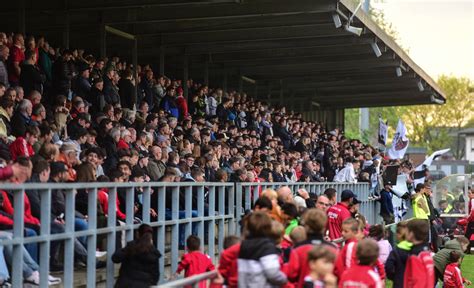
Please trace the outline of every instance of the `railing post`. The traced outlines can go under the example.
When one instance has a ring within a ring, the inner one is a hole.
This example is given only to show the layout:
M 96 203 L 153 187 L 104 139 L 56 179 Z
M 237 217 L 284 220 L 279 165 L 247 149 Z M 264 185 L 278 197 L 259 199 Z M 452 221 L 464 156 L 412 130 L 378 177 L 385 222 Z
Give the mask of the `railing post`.
M 150 209 L 151 205 L 150 204 L 151 188 L 152 187 L 148 186 L 144 188 L 143 194 L 142 213 L 142 219 L 143 223 L 150 223 Z
M 96 259 L 95 255 L 97 244 L 97 233 L 92 233 L 87 236 L 87 286 L 92 287 L 96 285 Z M 88 231 L 96 231 L 97 227 L 97 188 L 88 189 Z
M 64 256 L 64 287 L 73 287 L 74 271 L 74 259 L 75 225 L 75 189 L 69 189 L 66 191 L 65 220 L 65 231 L 69 237 L 65 239 L 64 248 L 65 249 Z
M 172 190 L 172 205 L 171 220 L 173 220 L 172 233 L 172 237 L 171 241 L 176 245 L 171 245 L 171 269 L 172 273 L 176 272 L 178 259 L 179 237 L 179 195 L 180 191 L 179 190 L 180 186 L 175 186 Z
M 242 204 L 235 206 L 235 201 L 239 202 L 239 200 L 241 204 L 242 199 L 242 186 L 239 184 L 237 184 L 237 190 L 235 193 L 236 186 L 234 185 L 230 186 L 228 201 L 229 201 L 229 215 L 233 215 L 233 219 L 237 219 L 237 221 L 230 221 L 229 231 L 230 235 L 240 235 L 240 229 L 236 229 L 240 223 L 242 211 Z
M 131 228 L 134 222 L 135 206 L 134 187 L 128 187 L 126 191 L 126 226 L 127 224 L 126 233 L 126 241 L 128 242 L 133 240 L 133 228 Z
M 164 224 L 165 219 L 166 201 L 166 189 L 165 185 L 160 187 L 156 187 L 158 191 L 154 192 L 157 193 L 157 199 L 158 203 L 156 203 L 158 208 L 158 222 L 160 223 L 157 229 L 157 248 L 164 256 L 165 248 L 165 235 L 166 227 Z M 165 266 L 164 265 L 165 258 L 163 255 L 159 260 L 159 267 L 160 271 L 164 271 Z M 159 283 L 163 282 L 163 274 L 165 273 L 160 273 Z
M 115 281 L 115 269 L 114 264 L 112 261 L 112 255 L 116 249 L 116 231 L 115 229 L 107 233 L 107 255 L 106 278 L 106 284 L 107 288 L 113 288 Z M 117 227 L 116 218 L 116 213 L 117 187 L 113 187 L 109 189 L 108 196 L 107 227 Z M 123 230 L 122 233 L 126 233 Z
M 12 279 L 12 283 L 13 287 L 21 287 L 23 283 L 23 273 L 22 275 L 23 267 L 23 250 L 24 228 L 24 221 L 23 217 L 24 213 L 24 190 L 13 190 L 14 202 L 14 220 L 13 235 L 13 239 L 18 239 L 23 240 L 18 244 L 13 244 Z
M 219 199 L 218 206 L 218 214 L 220 217 L 224 217 L 225 213 L 226 193 L 225 193 L 228 188 L 229 190 L 229 187 L 223 186 L 219 186 L 218 189 L 219 196 L 218 199 Z M 223 218 L 218 219 L 218 251 L 223 251 L 223 240 L 225 236 L 224 231 L 225 227 L 225 223 Z M 232 207 L 228 207 L 228 212 L 229 214 L 234 216 L 233 218 L 228 221 L 231 223 L 235 221 L 234 208 Z M 232 225 L 234 224 L 229 224 Z
M 40 232 L 42 236 L 50 236 L 51 220 L 51 189 L 45 189 L 40 191 L 41 217 L 40 221 L 44 224 L 40 226 Z M 49 264 L 50 252 L 50 248 L 51 242 L 49 239 L 39 244 L 40 252 L 40 264 L 39 262 L 40 270 L 40 287 L 48 287 Z
M 212 220 L 211 220 L 207 222 L 208 240 L 208 253 L 212 258 L 213 262 L 216 263 L 215 250 L 215 219 L 216 215 L 215 210 L 216 205 L 215 200 L 215 194 L 216 186 L 213 186 L 209 187 L 209 199 L 208 204 L 209 202 L 208 211 L 208 216 L 212 217 Z
M 204 235 L 204 219 L 203 221 L 204 213 L 204 200 L 205 202 L 204 195 L 204 186 L 200 186 L 196 188 L 198 188 L 197 194 L 197 216 L 199 220 L 196 224 L 197 226 L 197 231 L 198 235 L 197 236 L 201 239 L 203 247 L 205 242 Z M 193 221 L 191 225 L 195 225 Z

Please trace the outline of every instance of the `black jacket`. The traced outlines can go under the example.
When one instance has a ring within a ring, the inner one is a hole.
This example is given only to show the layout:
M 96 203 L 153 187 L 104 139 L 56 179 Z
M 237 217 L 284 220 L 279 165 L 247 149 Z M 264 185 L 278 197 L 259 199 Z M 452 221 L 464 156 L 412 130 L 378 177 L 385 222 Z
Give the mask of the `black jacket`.
M 116 288 L 127 287 L 141 288 L 142 287 L 149 287 L 157 284 L 160 275 L 159 266 L 159 259 L 162 255 L 158 250 L 154 249 L 146 253 L 139 254 L 132 256 L 127 256 L 125 247 L 116 251 L 112 256 L 112 261 L 115 263 L 121 263 L 119 274 L 119 276 L 115 285 Z M 131 245 L 136 245 L 134 240 L 127 244 L 127 248 Z
M 95 87 L 92 87 L 86 97 L 86 99 L 91 105 L 90 110 L 92 114 L 93 114 L 101 110 L 102 110 L 103 107 L 100 107 L 101 101 L 101 97 L 103 100 L 104 96 L 103 92 Z
M 103 91 L 105 102 L 109 104 L 114 105 L 120 102 L 120 97 L 118 92 L 118 88 L 113 84 L 112 80 L 105 76 L 104 81 L 104 87 Z
M 79 75 L 79 76 L 74 79 L 73 88 L 74 94 L 84 98 L 87 97 L 91 90 L 91 85 L 88 79 L 85 78 Z
M 385 264 L 385 270 L 387 278 L 393 281 L 393 288 L 402 288 L 404 280 L 404 274 L 407 260 L 410 252 L 402 249 L 396 246 L 390 253 Z
M 43 78 L 38 68 L 33 65 L 29 64 L 24 64 L 21 69 L 20 80 L 20 85 L 23 87 L 25 96 L 28 97 L 33 90 L 35 90 L 42 94 L 43 92 Z
M 125 78 L 121 78 L 123 79 L 120 79 L 118 85 L 119 89 L 120 101 L 122 107 L 125 108 L 133 109 L 133 106 L 136 102 L 136 91 L 135 87 L 130 79 Z
M 73 64 L 66 61 L 60 58 L 61 59 L 56 60 L 52 67 L 53 73 L 53 83 L 57 93 L 67 96 L 67 92 L 71 87 L 71 79 L 72 81 L 74 71 Z
M 31 125 L 31 118 L 27 118 L 22 114 L 18 111 L 16 112 L 15 112 L 11 120 L 11 132 L 13 136 L 17 137 L 24 136 L 26 131 L 26 127 Z

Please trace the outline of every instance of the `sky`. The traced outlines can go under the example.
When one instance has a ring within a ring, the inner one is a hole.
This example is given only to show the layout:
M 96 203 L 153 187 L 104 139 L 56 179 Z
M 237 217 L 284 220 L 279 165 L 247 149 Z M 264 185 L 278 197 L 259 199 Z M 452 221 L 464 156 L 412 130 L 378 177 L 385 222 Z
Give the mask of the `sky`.
M 383 10 L 387 21 L 392 23 L 399 34 L 399 42 L 409 50 L 409 56 L 434 79 L 443 74 L 468 77 L 474 81 L 474 0 L 371 0 L 371 6 Z

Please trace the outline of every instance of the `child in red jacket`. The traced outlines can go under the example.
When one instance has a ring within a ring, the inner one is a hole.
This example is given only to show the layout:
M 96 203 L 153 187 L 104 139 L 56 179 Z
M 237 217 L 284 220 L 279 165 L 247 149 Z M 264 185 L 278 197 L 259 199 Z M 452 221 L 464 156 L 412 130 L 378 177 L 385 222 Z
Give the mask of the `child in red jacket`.
M 342 273 L 339 283 L 339 288 L 348 287 L 356 287 L 379 288 L 383 288 L 383 282 L 378 273 L 373 270 L 373 266 L 377 263 L 379 250 L 377 243 L 371 239 L 364 239 L 359 241 L 356 248 L 356 255 L 358 260 L 358 264 L 354 265 L 350 268 Z
M 200 251 L 201 245 L 201 241 L 199 237 L 192 235 L 187 238 L 186 242 L 188 253 L 184 254 L 175 274 L 172 278 L 176 278 L 184 269 L 185 273 L 185 277 L 189 277 L 195 275 L 201 274 L 215 269 L 215 268 L 209 256 L 205 254 Z M 207 287 L 206 281 L 201 281 L 198 287 L 203 288 Z
M 238 283 L 238 270 L 237 263 L 238 257 L 240 250 L 240 245 L 241 239 L 236 236 L 229 236 L 224 239 L 224 251 L 222 251 L 219 263 L 218 269 L 219 275 L 223 278 L 220 284 L 223 284 L 231 288 L 236 288 Z M 218 282 L 216 279 L 215 283 Z
M 310 274 L 304 278 L 304 288 L 333 288 L 337 287 L 337 278 L 333 275 L 334 264 L 336 257 L 334 251 L 324 246 L 320 245 L 321 246 L 316 246 L 308 252 L 308 263 L 310 270 Z
M 307 210 L 303 215 L 302 223 L 304 223 L 304 227 L 306 231 L 306 240 L 296 244 L 290 253 L 289 262 L 284 265 L 284 271 L 287 275 L 289 280 L 295 284 L 295 287 L 303 287 L 305 277 L 309 274 L 308 253 L 314 246 L 322 245 L 332 250 L 337 254 L 337 247 L 331 243 L 324 240 L 323 236 L 325 233 L 327 222 L 327 214 L 318 209 L 313 208 Z
M 471 286 L 472 282 L 462 277 L 461 271 L 459 267 L 462 259 L 460 254 L 456 251 L 450 251 L 450 264 L 447 265 L 444 274 L 444 288 L 460 288 L 464 287 L 464 283 Z
M 356 255 L 356 251 L 357 243 L 364 238 L 365 220 L 357 220 L 353 218 L 349 218 L 343 222 L 342 231 L 343 237 L 346 241 L 344 246 L 338 255 L 336 261 L 334 274 L 339 278 L 341 277 L 343 272 L 348 269 L 357 264 L 358 262 Z M 384 265 L 380 261 L 376 261 L 373 267 L 373 270 L 378 273 L 380 278 L 383 280 L 385 279 L 385 274 Z
M 428 245 L 428 237 L 430 228 L 428 220 L 422 219 L 413 219 L 408 222 L 407 227 L 408 229 L 407 240 L 413 243 L 408 257 L 404 275 L 404 283 L 403 287 L 408 288 L 430 288 L 435 286 L 435 278 L 433 257 Z

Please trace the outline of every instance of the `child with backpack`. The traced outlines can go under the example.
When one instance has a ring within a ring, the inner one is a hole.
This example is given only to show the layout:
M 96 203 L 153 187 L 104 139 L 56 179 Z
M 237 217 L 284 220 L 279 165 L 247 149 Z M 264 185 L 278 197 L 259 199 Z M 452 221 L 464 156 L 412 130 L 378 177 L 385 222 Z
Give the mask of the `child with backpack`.
M 444 283 L 444 288 L 464 288 L 464 283 L 469 286 L 472 282 L 462 277 L 461 271 L 459 265 L 461 264 L 462 260 L 461 254 L 455 251 L 450 251 L 450 264 L 447 265 L 444 274 L 443 285 Z
M 430 288 L 434 287 L 435 281 L 434 264 L 432 254 L 428 247 L 429 224 L 427 220 L 423 219 L 413 219 L 408 222 L 407 227 L 408 229 L 407 240 L 414 244 L 413 245 L 408 256 L 404 277 L 404 287 L 409 288 Z
M 304 288 L 333 288 L 337 287 L 337 279 L 333 273 L 336 256 L 333 250 L 329 249 L 323 245 L 319 245 L 314 247 L 313 249 L 308 252 L 308 263 L 310 271 L 309 275 L 304 278 Z
M 195 275 L 201 274 L 210 271 L 214 270 L 215 268 L 209 256 L 201 252 L 201 241 L 199 237 L 191 235 L 187 238 L 186 243 L 188 253 L 184 254 L 179 264 L 175 274 L 172 278 L 176 278 L 184 269 L 185 273 L 185 277 L 189 277 Z M 206 281 L 202 281 L 199 283 L 199 287 L 204 288 L 206 287 Z
M 358 264 L 354 265 L 343 273 L 339 281 L 339 287 L 356 287 L 379 288 L 383 288 L 383 282 L 378 273 L 374 271 L 373 266 L 377 263 L 378 259 L 379 249 L 377 243 L 371 239 L 363 239 L 357 243 L 356 252 L 356 256 L 358 260 Z

